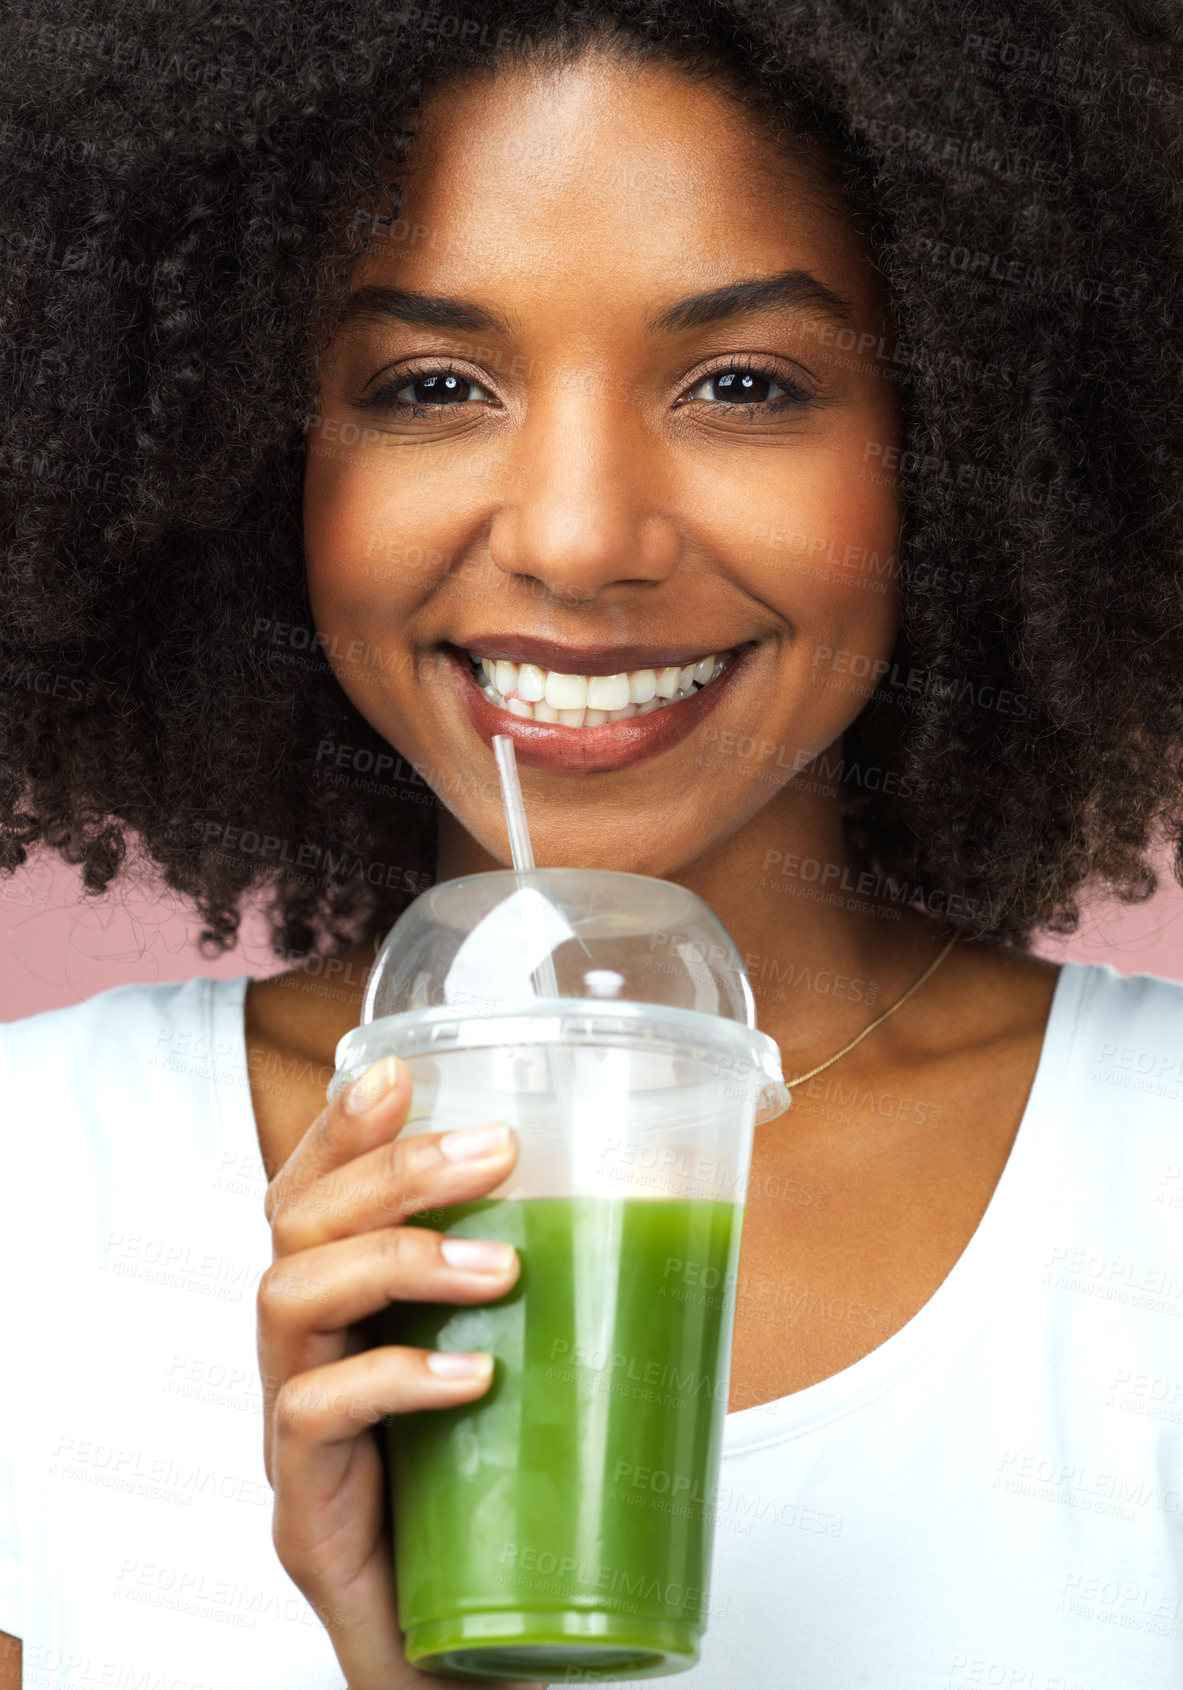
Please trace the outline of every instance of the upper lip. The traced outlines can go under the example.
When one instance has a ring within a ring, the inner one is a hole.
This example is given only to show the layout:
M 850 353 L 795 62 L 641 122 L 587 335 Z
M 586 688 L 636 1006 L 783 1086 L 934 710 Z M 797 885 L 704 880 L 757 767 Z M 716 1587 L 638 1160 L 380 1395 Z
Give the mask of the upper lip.
M 455 643 L 458 650 L 483 658 L 533 664 L 562 674 L 607 675 L 641 669 L 680 668 L 710 655 L 721 656 L 738 648 L 727 644 L 706 645 L 702 643 L 661 646 L 646 644 L 604 643 L 568 645 L 516 633 L 501 635 L 488 635 Z

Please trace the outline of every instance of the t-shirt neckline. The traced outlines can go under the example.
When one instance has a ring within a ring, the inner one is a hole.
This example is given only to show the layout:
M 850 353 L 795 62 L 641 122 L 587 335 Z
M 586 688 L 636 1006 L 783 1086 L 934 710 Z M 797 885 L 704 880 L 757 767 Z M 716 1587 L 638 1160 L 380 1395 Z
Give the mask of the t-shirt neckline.
M 1077 1024 L 1089 968 L 1066 960 L 1057 978 L 1036 1070 L 1010 1152 L 980 1221 L 947 1275 L 922 1307 L 884 1342 L 847 1367 L 821 1381 L 768 1403 L 727 1414 L 723 1453 L 753 1449 L 812 1432 L 870 1404 L 914 1372 L 944 1339 L 951 1341 L 956 1333 L 973 1335 L 978 1310 L 991 1287 L 997 1290 L 1005 1265 L 1007 1241 L 1028 1195 L 1028 1172 L 1040 1154 L 1042 1125 L 1048 1120 L 1050 1100 L 1062 1096 L 1062 1083 Z
M 1028 1167 L 1038 1154 L 1041 1125 L 1067 1062 L 1089 968 L 1066 960 L 1057 978 L 1036 1071 L 1011 1149 L 984 1213 L 960 1256 L 933 1294 L 905 1324 L 872 1351 L 830 1377 L 788 1395 L 726 1415 L 723 1452 L 749 1450 L 811 1432 L 870 1403 L 913 1371 L 952 1328 L 971 1329 L 976 1306 L 991 1282 L 991 1266 L 998 1267 L 997 1246 L 1005 1242 L 1010 1218 L 1022 1202 Z M 246 990 L 253 977 L 244 975 L 223 981 L 206 976 L 213 1047 L 236 1051 L 244 1083 L 228 1088 L 214 1079 L 215 1105 L 223 1153 L 234 1157 L 240 1169 L 251 1156 L 258 1178 L 267 1182 L 250 1093 L 245 1018 Z M 227 1090 L 234 1098 L 228 1108 Z

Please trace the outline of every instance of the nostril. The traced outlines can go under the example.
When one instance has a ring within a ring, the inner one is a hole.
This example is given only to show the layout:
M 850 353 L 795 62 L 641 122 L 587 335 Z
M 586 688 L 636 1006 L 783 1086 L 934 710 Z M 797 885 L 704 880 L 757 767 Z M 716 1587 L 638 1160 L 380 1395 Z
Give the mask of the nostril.
M 488 540 L 490 559 L 503 574 L 531 579 L 539 592 L 562 602 L 585 602 L 606 588 L 666 580 L 678 567 L 684 550 L 681 529 L 669 518 L 654 512 L 638 518 L 633 511 L 604 508 L 622 500 L 619 489 L 582 504 L 537 502 L 500 509 L 493 519 Z

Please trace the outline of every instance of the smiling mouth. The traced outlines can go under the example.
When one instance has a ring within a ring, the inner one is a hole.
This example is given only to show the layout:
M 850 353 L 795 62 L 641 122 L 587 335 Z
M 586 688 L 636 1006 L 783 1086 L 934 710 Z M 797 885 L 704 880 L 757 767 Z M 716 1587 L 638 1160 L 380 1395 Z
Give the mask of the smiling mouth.
M 468 650 L 465 654 L 472 677 L 490 704 L 521 720 L 576 729 L 592 729 L 655 713 L 694 697 L 717 681 L 733 661 L 734 651 L 707 654 L 683 665 L 591 675 L 558 672 L 533 663 L 488 657 Z

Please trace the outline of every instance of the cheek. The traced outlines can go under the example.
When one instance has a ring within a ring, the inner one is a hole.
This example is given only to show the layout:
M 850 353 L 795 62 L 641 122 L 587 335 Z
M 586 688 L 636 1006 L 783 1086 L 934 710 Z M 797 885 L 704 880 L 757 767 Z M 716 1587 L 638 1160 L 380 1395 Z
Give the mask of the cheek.
M 826 455 L 796 475 L 775 509 L 767 505 L 768 521 L 752 525 L 750 589 L 783 616 L 797 641 L 834 646 L 843 642 L 877 652 L 881 646 L 892 647 L 898 623 L 897 560 L 899 509 L 894 482 L 860 474 L 857 450 Z
M 379 618 L 389 627 L 393 618 L 408 615 L 449 567 L 449 536 L 442 530 L 438 492 L 422 480 L 394 474 L 390 446 L 353 449 L 322 438 L 313 444 L 310 437 L 305 470 L 303 528 L 309 593 L 317 625 L 327 632 L 344 619 L 367 621 Z

